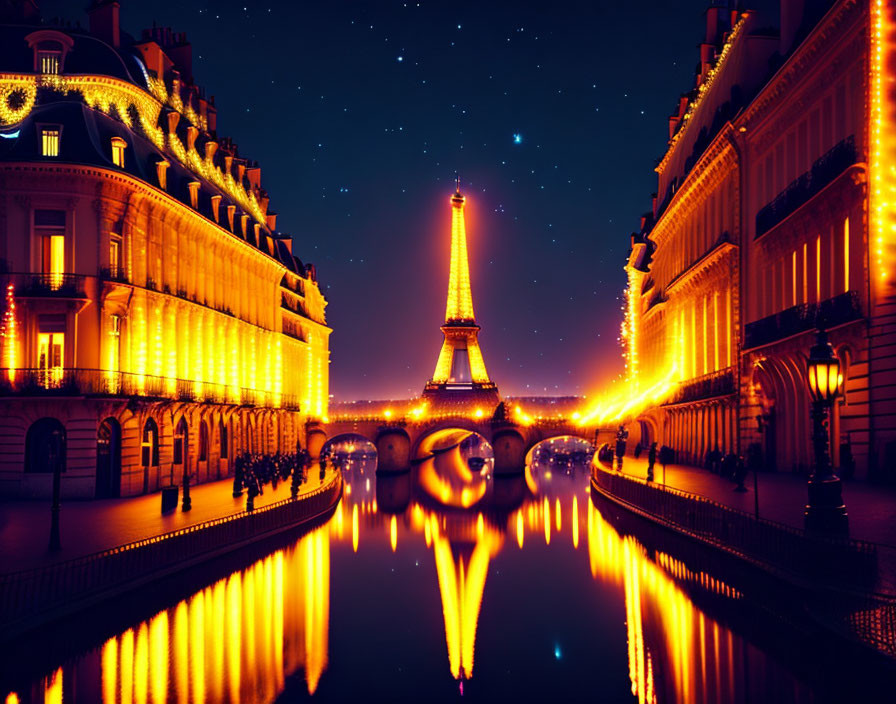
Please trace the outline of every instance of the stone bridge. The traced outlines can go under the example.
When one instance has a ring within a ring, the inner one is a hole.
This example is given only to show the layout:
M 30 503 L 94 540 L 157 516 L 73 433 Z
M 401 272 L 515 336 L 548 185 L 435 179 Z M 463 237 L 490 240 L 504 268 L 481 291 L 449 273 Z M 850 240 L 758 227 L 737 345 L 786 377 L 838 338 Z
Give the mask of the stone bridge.
M 613 435 L 610 431 L 598 430 L 593 426 L 581 426 L 565 420 L 553 419 L 536 420 L 525 425 L 508 420 L 478 419 L 458 417 L 443 419 L 409 419 L 391 420 L 380 418 L 341 420 L 335 419 L 325 423 L 308 425 L 306 442 L 309 453 L 317 460 L 326 442 L 344 436 L 362 436 L 375 445 L 378 456 L 377 472 L 406 472 L 413 462 L 424 458 L 427 453 L 420 448 L 425 439 L 441 431 L 466 430 L 477 433 L 490 443 L 494 450 L 496 474 L 514 474 L 523 472 L 528 454 L 539 442 L 556 437 L 571 435 L 587 440 L 593 444 L 605 441 Z

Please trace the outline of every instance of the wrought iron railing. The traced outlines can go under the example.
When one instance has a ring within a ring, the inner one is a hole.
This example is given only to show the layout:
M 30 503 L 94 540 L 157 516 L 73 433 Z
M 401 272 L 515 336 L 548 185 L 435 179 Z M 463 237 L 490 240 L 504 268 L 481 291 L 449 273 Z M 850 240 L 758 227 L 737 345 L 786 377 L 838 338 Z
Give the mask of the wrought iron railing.
M 803 205 L 857 161 L 857 153 L 854 136 L 850 136 L 840 142 L 817 160 L 808 171 L 789 184 L 777 197 L 757 212 L 755 237 L 758 238 L 770 230 Z
M 14 286 L 14 290 L 17 297 L 33 298 L 38 297 L 79 298 L 86 298 L 85 282 L 88 277 L 80 275 L 61 273 L 8 273 L 0 276 L 4 286 L 11 282 Z
M 300 399 L 295 395 L 210 382 L 117 371 L 79 368 L 17 369 L 0 368 L 0 396 L 111 396 L 157 398 L 174 398 L 186 401 L 206 402 L 299 410 Z
M 824 590 L 834 590 L 849 600 L 851 608 L 836 614 L 815 615 L 830 626 L 877 649 L 891 657 L 896 657 L 896 588 L 891 569 L 895 557 L 892 547 L 864 541 L 812 535 L 793 527 L 759 518 L 700 496 L 611 471 L 592 464 L 592 483 L 598 491 L 661 523 L 757 565 L 768 568 L 787 579 L 803 586 L 808 585 Z
M 130 283 L 129 277 L 126 269 L 122 267 L 117 266 L 113 267 L 100 268 L 100 278 L 105 281 L 111 281 L 121 283 Z
M 27 571 L 0 575 L 0 624 L 25 621 L 35 615 L 85 599 L 100 592 L 159 574 L 218 550 L 239 545 L 266 533 L 309 521 L 324 514 L 334 506 L 341 495 L 342 483 L 341 473 L 335 472 L 327 483 L 306 493 L 259 508 L 250 513 L 244 512 L 192 525 L 175 531 L 133 542 L 90 555 Z
M 724 396 L 735 393 L 736 389 L 736 370 L 734 366 L 724 369 L 715 371 L 689 380 L 682 383 L 672 396 L 665 401 L 663 405 L 672 405 L 693 402 L 700 400 Z
M 592 475 L 597 487 L 658 519 L 673 524 L 684 531 L 718 544 L 725 549 L 786 571 L 794 572 L 814 578 L 822 578 L 829 584 L 847 583 L 871 589 L 876 584 L 877 556 L 874 544 L 855 540 L 811 536 L 796 528 L 755 517 L 698 495 L 647 482 L 638 478 L 612 472 L 593 466 Z
M 800 304 L 745 325 L 744 348 L 750 349 L 762 346 L 783 338 L 820 327 L 829 328 L 862 318 L 861 304 L 858 294 L 854 291 L 849 291 L 819 303 Z
M 303 302 L 298 299 L 293 300 L 293 297 L 285 292 L 281 292 L 281 307 L 292 312 L 302 316 L 307 317 L 307 313 Z

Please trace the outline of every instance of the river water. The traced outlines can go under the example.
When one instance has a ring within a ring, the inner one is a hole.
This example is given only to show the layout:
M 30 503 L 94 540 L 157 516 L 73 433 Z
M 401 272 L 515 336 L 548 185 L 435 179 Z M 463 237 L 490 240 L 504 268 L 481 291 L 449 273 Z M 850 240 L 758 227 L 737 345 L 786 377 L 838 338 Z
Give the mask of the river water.
M 827 701 L 842 684 L 828 681 L 824 664 L 810 663 L 800 649 L 806 640 L 747 599 L 740 585 L 681 558 L 648 527 L 639 538 L 637 522 L 590 493 L 587 461 L 572 440 L 534 455 L 524 477 L 494 479 L 488 444 L 449 433 L 434 444 L 437 454 L 404 476 L 376 477 L 374 459 L 359 459 L 355 444 L 343 444 L 333 459 L 344 467 L 345 497 L 328 521 L 258 558 L 221 573 L 191 573 L 176 585 L 182 595 L 163 606 L 146 606 L 153 600 L 135 596 L 132 621 L 104 624 L 102 611 L 91 616 L 92 628 L 63 627 L 54 637 L 67 644 L 65 655 L 35 652 L 15 656 L 22 663 L 0 680 L 5 701 L 122 704 L 211 702 L 254 704 L 301 701 L 399 701 L 798 702 Z

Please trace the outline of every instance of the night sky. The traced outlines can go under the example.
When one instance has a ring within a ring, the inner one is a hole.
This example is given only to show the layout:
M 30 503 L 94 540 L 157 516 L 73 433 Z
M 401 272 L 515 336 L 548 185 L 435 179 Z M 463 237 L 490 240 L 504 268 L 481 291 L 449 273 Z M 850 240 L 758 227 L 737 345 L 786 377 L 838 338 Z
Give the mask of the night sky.
M 336 400 L 410 397 L 419 394 L 434 368 L 440 345 L 447 285 L 450 224 L 449 198 L 458 172 L 465 192 L 474 304 L 486 366 L 503 395 L 586 394 L 622 371 L 617 341 L 628 240 L 655 189 L 654 165 L 666 146 L 668 116 L 680 93 L 692 86 L 706 0 L 566 2 L 536 3 L 462 2 L 311 2 L 267 3 L 122 0 L 122 27 L 133 35 L 154 22 L 185 33 L 193 45 L 195 78 L 219 107 L 218 134 L 234 138 L 242 156 L 259 161 L 280 229 L 293 235 L 297 257 L 316 264 L 327 299 L 332 353 L 330 384 Z M 85 0 L 39 3 L 46 18 L 57 15 L 86 24 Z

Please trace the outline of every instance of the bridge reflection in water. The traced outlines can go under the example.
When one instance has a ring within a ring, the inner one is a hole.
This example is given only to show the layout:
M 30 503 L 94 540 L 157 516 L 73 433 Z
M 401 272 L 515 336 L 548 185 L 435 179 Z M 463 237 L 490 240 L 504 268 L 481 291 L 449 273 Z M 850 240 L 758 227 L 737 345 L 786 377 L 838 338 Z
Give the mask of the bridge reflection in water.
M 358 691 L 360 681 L 351 682 L 356 667 L 367 673 L 364 690 L 392 686 L 371 677 L 371 666 L 358 662 L 332 663 L 340 675 L 327 676 L 330 631 L 331 551 L 340 552 L 343 569 L 382 563 L 386 555 L 406 549 L 413 555 L 432 554 L 442 610 L 448 669 L 453 679 L 473 682 L 477 634 L 490 567 L 525 563 L 532 572 L 557 570 L 558 595 L 585 619 L 589 610 L 602 612 L 604 628 L 588 630 L 577 649 L 588 654 L 584 663 L 563 676 L 576 678 L 583 691 L 596 685 L 592 678 L 620 684 L 620 669 L 599 671 L 601 660 L 627 662 L 631 692 L 637 702 L 781 701 L 783 685 L 788 697 L 802 702 L 808 689 L 779 662 L 697 608 L 689 594 L 699 592 L 737 609 L 743 595 L 735 588 L 658 550 L 650 552 L 632 536 L 623 536 L 605 518 L 588 494 L 587 467 L 540 464 L 529 468 L 524 479 L 487 479 L 487 491 L 472 507 L 445 506 L 420 483 L 420 473 L 375 478 L 374 464 L 345 459 L 346 495 L 327 524 L 136 625 L 33 682 L 28 697 L 13 693 L 6 701 L 63 702 L 88 702 L 148 704 L 200 702 L 257 704 L 274 701 L 286 690 L 294 693 L 299 676 L 309 696 L 327 682 L 327 697 L 338 700 Z M 524 643 L 506 643 L 507 652 L 488 648 L 479 659 L 484 692 L 522 686 L 519 681 L 507 682 L 501 676 Z M 374 653 L 382 634 L 343 628 L 376 605 L 361 601 L 340 604 L 342 630 L 332 638 L 361 640 Z M 548 604 L 527 591 L 527 579 L 496 580 L 494 610 L 511 590 L 548 613 Z M 473 473 L 464 454 L 443 453 L 435 459 L 443 465 L 433 470 L 444 476 L 447 464 L 464 461 L 463 477 Z M 369 570 L 350 576 L 360 584 L 380 578 Z M 538 659 L 528 650 L 528 662 L 513 662 L 513 667 L 537 667 Z M 424 576 L 414 576 L 413 591 L 429 587 Z M 408 653 L 374 654 L 378 664 Z M 418 685 L 421 700 L 436 683 L 429 680 Z M 593 581 L 586 584 L 577 565 L 589 569 Z M 505 633 L 488 634 L 488 643 L 504 640 Z M 410 637 L 408 652 L 426 648 Z M 363 559 L 365 550 L 375 556 L 375 561 Z

